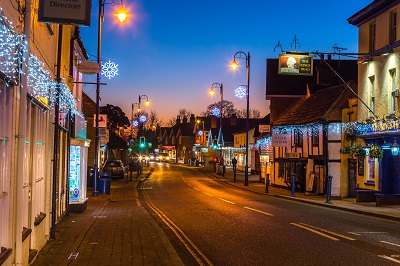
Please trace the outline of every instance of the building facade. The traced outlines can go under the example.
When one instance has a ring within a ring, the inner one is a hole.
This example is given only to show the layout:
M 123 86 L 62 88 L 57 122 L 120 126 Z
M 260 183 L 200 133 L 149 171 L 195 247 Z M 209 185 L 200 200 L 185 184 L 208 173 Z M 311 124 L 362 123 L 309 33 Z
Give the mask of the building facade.
M 385 194 L 400 194 L 400 177 L 398 169 L 400 159 L 396 151 L 400 136 L 399 111 L 399 89 L 400 85 L 399 70 L 400 62 L 399 58 L 400 32 L 398 27 L 399 21 L 400 1 L 376 0 L 349 18 L 348 22 L 358 28 L 359 32 L 358 37 L 359 51 L 362 55 L 359 59 L 358 75 L 360 100 L 358 106 L 358 119 L 359 125 L 356 131 L 357 141 L 364 146 L 368 154 L 364 160 L 360 160 L 357 169 L 363 170 L 357 172 L 357 187 Z
M 79 114 L 76 104 L 76 100 L 72 92 L 72 75 L 70 71 L 70 55 L 72 39 L 75 33 L 75 26 L 64 26 L 62 31 L 59 26 L 37 22 L 38 2 L 16 10 L 11 2 L 2 2 L 0 10 L 0 68 L 0 99 L 2 111 L 0 117 L 1 160 L 0 169 L 0 265 L 28 265 L 55 232 L 55 226 L 68 209 L 69 195 L 68 186 L 69 166 L 69 127 L 72 116 Z

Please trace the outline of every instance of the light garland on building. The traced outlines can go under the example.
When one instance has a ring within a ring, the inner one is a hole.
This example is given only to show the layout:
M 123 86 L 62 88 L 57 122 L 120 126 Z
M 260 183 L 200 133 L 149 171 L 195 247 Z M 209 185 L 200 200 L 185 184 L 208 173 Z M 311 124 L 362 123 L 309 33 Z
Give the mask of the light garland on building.
M 70 112 L 84 117 L 76 108 L 76 102 L 69 87 L 66 85 L 65 80 L 61 80 L 59 83 L 51 79 L 49 72 L 45 68 L 44 63 L 37 57 L 30 53 L 28 63 L 27 90 L 30 95 L 36 99 L 54 109 L 54 105 L 57 95 L 56 90 L 58 85 L 59 90 L 60 104 L 60 112 Z M 26 63 L 24 56 L 24 54 L 27 50 L 26 36 L 16 34 L 11 22 L 7 18 L 0 7 L 0 71 L 4 73 L 8 78 L 18 81 L 20 75 L 25 75 L 21 71 L 20 66 Z
M 26 43 L 25 36 L 23 35 L 16 34 L 12 22 L 9 21 L 4 14 L 0 7 L 0 71 L 5 74 L 7 79 L 13 79 L 17 81 L 20 73 L 19 67 L 23 62 L 23 55 L 26 51 Z

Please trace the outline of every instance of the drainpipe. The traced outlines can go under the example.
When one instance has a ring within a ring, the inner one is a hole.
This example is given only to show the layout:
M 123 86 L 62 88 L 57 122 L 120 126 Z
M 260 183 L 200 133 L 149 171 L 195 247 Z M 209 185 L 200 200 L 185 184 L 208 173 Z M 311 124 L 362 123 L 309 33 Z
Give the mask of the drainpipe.
M 22 265 L 23 249 L 22 243 L 23 221 L 23 215 L 24 195 L 23 191 L 24 183 L 24 167 L 25 149 L 24 150 L 25 143 L 26 131 L 27 109 L 27 77 L 29 73 L 28 71 L 29 53 L 30 30 L 31 22 L 31 1 L 27 0 L 25 7 L 24 34 L 26 37 L 27 42 L 26 47 L 26 51 L 23 56 L 26 62 L 22 64 L 22 75 L 20 75 L 21 82 L 19 88 L 19 103 L 20 101 L 19 110 L 19 118 L 17 136 L 16 135 L 17 143 L 17 154 L 16 185 L 15 220 L 15 247 L 14 245 L 15 250 L 14 265 Z
M 53 169 L 52 192 L 52 201 L 51 230 L 50 234 L 51 238 L 56 239 L 55 233 L 55 229 L 57 217 L 57 207 L 56 203 L 57 197 L 57 187 L 59 160 L 59 144 L 60 140 L 59 117 L 59 108 L 60 90 L 59 86 L 61 81 L 60 77 L 61 75 L 61 59 L 62 43 L 63 25 L 59 24 L 58 44 L 56 64 L 57 65 L 56 78 L 57 83 L 56 90 L 56 95 L 54 121 L 54 135 L 53 158 Z M 69 196 L 69 191 L 65 194 Z

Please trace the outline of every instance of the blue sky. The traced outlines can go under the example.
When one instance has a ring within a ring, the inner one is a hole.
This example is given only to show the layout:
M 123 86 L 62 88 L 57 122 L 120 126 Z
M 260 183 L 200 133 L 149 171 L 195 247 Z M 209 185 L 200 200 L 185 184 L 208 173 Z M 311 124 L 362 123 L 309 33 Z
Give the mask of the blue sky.
M 245 62 L 234 72 L 228 67 L 237 51 L 250 52 L 251 58 L 250 91 L 250 108 L 260 110 L 263 116 L 269 113 L 269 104 L 265 99 L 266 58 L 278 58 L 281 49 L 274 50 L 279 40 L 284 50 L 294 50 L 293 39 L 296 34 L 299 44 L 297 51 L 308 51 L 331 52 L 334 44 L 346 48 L 348 52 L 357 52 L 358 28 L 347 23 L 347 19 L 373 1 L 371 0 L 345 1 L 317 1 L 313 0 L 293 1 L 289 0 L 284 2 L 259 0 L 244 1 L 208 0 L 198 1 L 176 0 L 166 1 L 146 0 L 126 0 L 123 5 L 131 11 L 127 22 L 122 24 L 117 23 L 114 14 L 118 5 L 105 4 L 105 19 L 103 25 L 102 58 L 110 59 L 118 65 L 118 75 L 110 80 L 103 76 L 102 81 L 108 84 L 101 87 L 101 105 L 110 104 L 118 106 L 130 117 L 132 103 L 138 102 L 139 95 L 147 95 L 152 104 L 146 111 L 154 110 L 164 122 L 176 116 L 181 108 L 190 109 L 196 116 L 206 109 L 208 105 L 219 101 L 219 93 L 212 98 L 208 93 L 211 83 L 218 82 L 224 84 L 224 100 L 232 101 L 238 109 L 246 108 L 246 100 L 234 98 L 234 89 L 239 85 L 246 84 L 246 75 Z M 81 33 L 86 49 L 91 56 L 89 61 L 96 61 L 98 3 L 93 1 L 91 27 L 81 27 Z M 96 89 L 94 85 L 85 85 L 84 91 L 94 100 Z M 96 76 L 85 76 L 85 81 L 95 82 Z

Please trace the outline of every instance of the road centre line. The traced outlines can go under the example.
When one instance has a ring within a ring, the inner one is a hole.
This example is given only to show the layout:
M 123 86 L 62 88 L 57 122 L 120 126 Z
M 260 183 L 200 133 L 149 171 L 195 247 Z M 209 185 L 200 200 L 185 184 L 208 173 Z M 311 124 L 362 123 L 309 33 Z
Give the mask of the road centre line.
M 205 194 L 213 197 L 214 195 L 206 192 L 202 192 Z
M 310 225 L 303 223 L 299 223 L 305 226 L 319 230 L 323 232 L 331 234 L 348 240 L 355 241 L 356 239 L 350 237 L 337 233 L 324 229 L 320 228 Z
M 218 198 L 218 199 L 228 203 L 236 205 L 234 204 L 237 204 L 231 201 L 229 201 L 227 200 L 222 198 Z
M 329 235 L 325 234 L 313 229 L 300 224 L 294 223 L 290 223 L 290 224 L 307 230 L 322 236 L 335 241 L 339 241 L 340 240 Z
M 391 245 L 400 247 L 400 244 L 397 244 L 385 241 L 381 241 L 379 242 L 385 243 Z
M 259 210 L 249 207 L 244 206 L 246 207 L 243 208 L 250 210 L 260 213 L 265 214 L 271 216 L 275 216 L 273 214 Z
M 351 234 L 357 235 L 368 234 L 384 234 L 388 232 L 348 232 Z
M 398 263 L 399 264 L 400 264 L 400 260 L 395 259 L 391 257 L 384 255 L 379 255 L 377 256 L 391 261 Z

